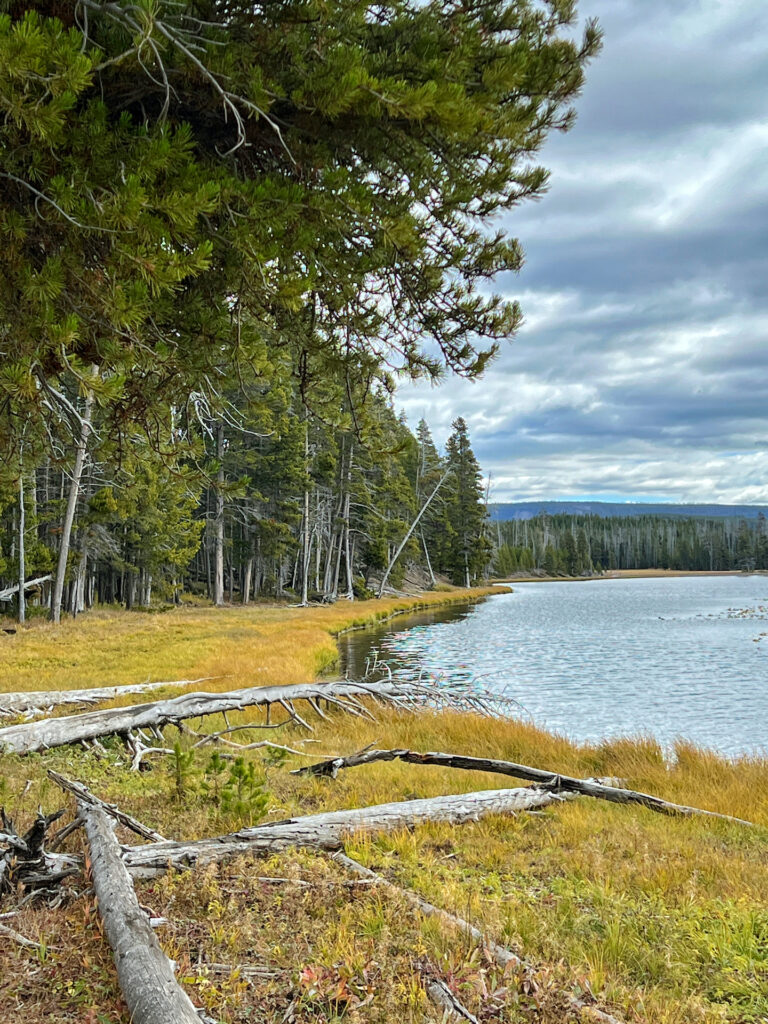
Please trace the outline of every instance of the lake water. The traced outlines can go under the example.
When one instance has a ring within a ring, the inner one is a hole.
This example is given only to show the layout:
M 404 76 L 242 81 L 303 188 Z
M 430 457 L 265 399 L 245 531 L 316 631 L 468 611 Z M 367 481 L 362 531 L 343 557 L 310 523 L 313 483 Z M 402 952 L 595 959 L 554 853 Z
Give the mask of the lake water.
M 500 594 L 474 606 L 430 613 L 401 620 L 371 634 L 360 633 L 341 638 L 342 663 L 352 678 L 361 674 L 367 654 L 375 646 L 397 675 L 413 677 L 421 672 L 443 680 L 477 679 L 514 697 L 534 723 L 581 741 L 650 733 L 667 747 L 679 737 L 730 755 L 768 751 L 768 577 L 762 576 L 656 578 L 514 584 L 513 594 Z

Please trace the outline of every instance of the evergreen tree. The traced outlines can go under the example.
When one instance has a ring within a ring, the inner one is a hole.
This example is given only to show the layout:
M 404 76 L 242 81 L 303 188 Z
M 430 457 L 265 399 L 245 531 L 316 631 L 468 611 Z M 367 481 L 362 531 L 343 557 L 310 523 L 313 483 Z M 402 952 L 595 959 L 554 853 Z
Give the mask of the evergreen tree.
M 471 447 L 467 423 L 460 416 L 452 424 L 453 431 L 446 445 L 446 465 L 450 474 L 445 486 L 447 490 L 445 512 L 447 531 L 447 544 L 442 553 L 443 564 L 455 582 L 468 586 L 483 573 L 488 563 L 491 548 L 485 530 L 487 517 L 480 469 Z

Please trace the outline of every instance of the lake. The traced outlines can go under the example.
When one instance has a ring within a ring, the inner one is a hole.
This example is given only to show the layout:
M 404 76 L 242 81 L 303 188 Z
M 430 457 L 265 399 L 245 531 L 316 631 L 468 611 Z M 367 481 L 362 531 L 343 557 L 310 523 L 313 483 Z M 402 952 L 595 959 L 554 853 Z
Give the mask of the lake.
M 521 714 L 545 728 L 581 741 L 650 733 L 666 747 L 679 737 L 730 755 L 768 751 L 768 576 L 747 576 L 650 578 L 514 584 L 514 594 L 500 594 L 478 604 L 399 619 L 385 627 L 340 638 L 342 664 L 352 678 L 362 674 L 369 651 L 375 647 L 397 676 L 412 678 L 422 672 L 437 680 L 479 679 L 487 687 L 501 689 L 521 703 Z

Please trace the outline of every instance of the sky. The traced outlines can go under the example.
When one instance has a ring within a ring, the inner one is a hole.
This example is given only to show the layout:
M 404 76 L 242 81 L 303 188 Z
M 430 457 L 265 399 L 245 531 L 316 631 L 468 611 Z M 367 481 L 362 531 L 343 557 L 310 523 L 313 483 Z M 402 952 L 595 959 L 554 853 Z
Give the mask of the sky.
M 527 320 L 479 383 L 450 379 L 435 388 L 425 384 L 401 386 L 396 401 L 413 425 L 424 415 L 441 445 L 455 416 L 465 416 L 480 465 L 492 478 L 492 501 L 570 498 L 639 501 L 768 503 L 768 2 L 764 0 L 580 0 L 580 17 L 597 16 L 605 35 L 603 52 L 589 68 L 573 131 L 547 140 L 540 161 L 552 171 L 548 195 L 509 214 L 508 230 L 521 240 L 527 256 L 522 272 L 498 278 L 497 290 L 520 300 Z

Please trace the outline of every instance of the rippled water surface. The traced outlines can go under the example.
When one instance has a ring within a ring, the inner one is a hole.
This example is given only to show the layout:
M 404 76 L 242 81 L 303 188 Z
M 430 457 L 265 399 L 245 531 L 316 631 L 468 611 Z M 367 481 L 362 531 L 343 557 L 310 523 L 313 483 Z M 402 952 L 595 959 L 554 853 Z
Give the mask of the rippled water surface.
M 678 736 L 729 754 L 768 751 L 768 576 L 735 576 L 731 577 L 693 577 L 515 584 L 514 594 L 501 594 L 468 609 L 434 613 L 374 635 L 352 634 L 342 646 L 342 658 L 351 676 L 358 674 L 372 645 L 399 672 L 408 676 L 423 671 L 438 679 L 481 678 L 486 685 L 502 688 L 519 701 L 536 724 L 583 741 L 649 732 L 667 746 Z

